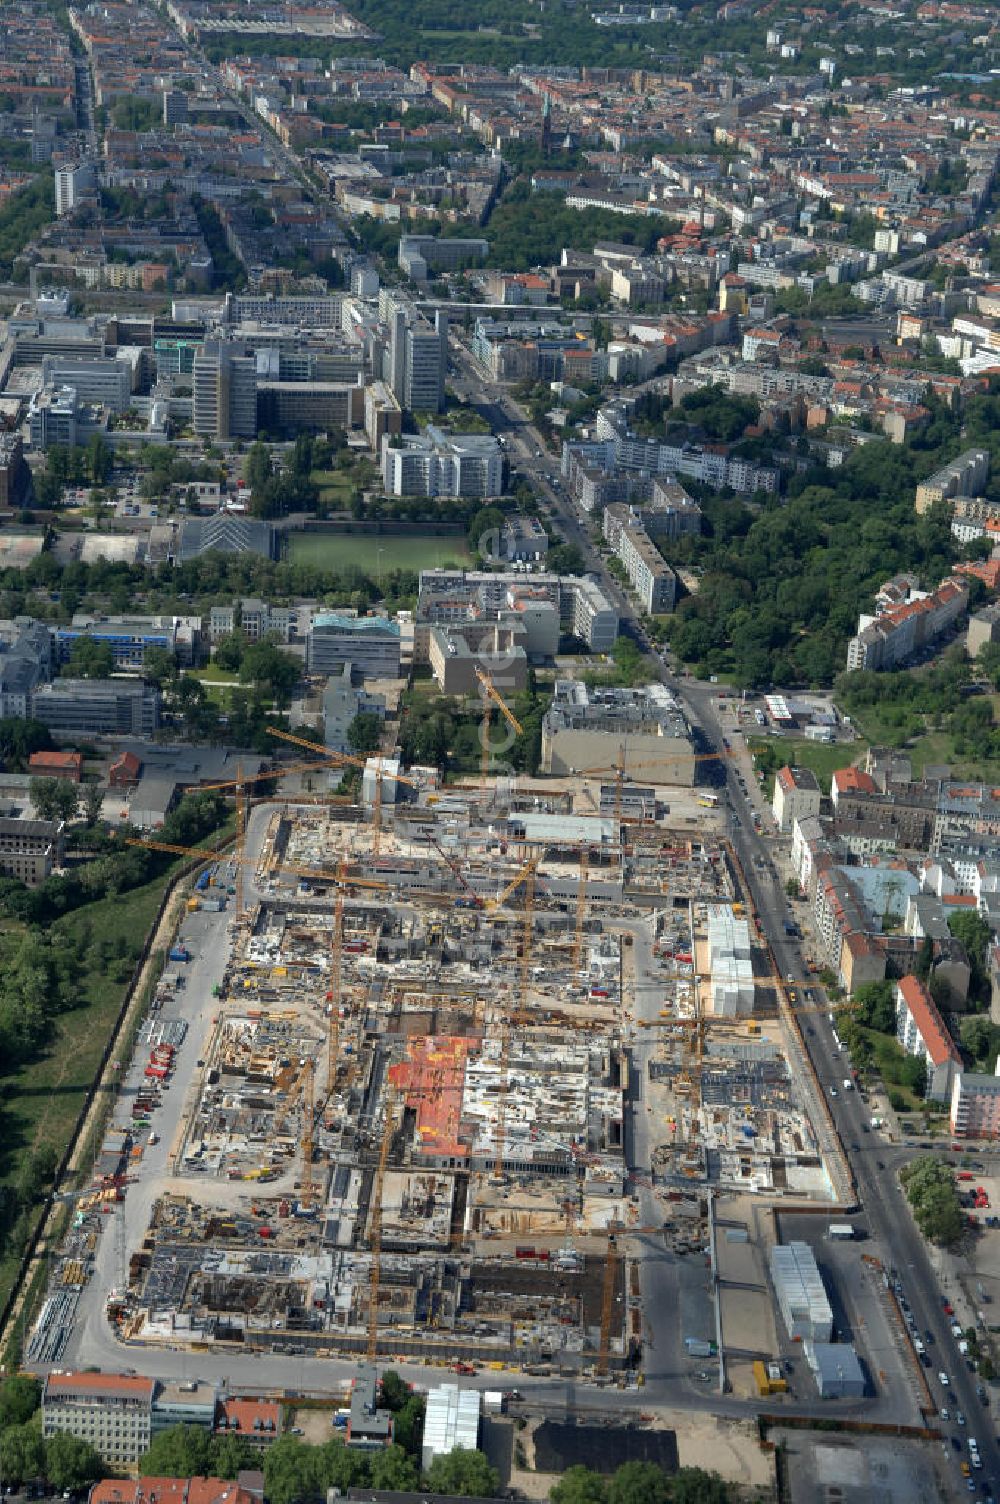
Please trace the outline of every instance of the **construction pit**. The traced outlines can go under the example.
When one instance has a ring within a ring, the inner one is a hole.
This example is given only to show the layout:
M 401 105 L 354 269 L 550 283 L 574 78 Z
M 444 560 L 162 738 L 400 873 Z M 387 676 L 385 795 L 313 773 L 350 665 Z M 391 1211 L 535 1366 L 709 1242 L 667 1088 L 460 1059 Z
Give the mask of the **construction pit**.
M 731 866 L 719 838 L 573 812 L 567 792 L 528 795 L 501 811 L 478 792 L 442 795 L 384 813 L 376 852 L 366 811 L 346 806 L 265 805 L 253 814 L 258 838 L 242 911 L 218 915 L 219 954 L 226 962 L 165 1170 L 151 1185 L 142 1227 L 128 1226 L 127 1280 L 118 1281 L 109 1312 L 129 1341 L 204 1349 L 406 1357 L 624 1376 L 642 1362 L 641 1245 L 681 1255 L 704 1245 L 706 1182 L 807 1193 L 823 1174 L 807 1117 L 797 1108 L 777 1039 L 704 1017 L 699 905 L 739 903 Z M 646 1167 L 626 1164 L 626 1117 L 640 1095 L 664 1126 Z M 656 937 L 649 965 L 635 959 L 645 934 Z M 656 987 L 656 1016 L 638 997 Z M 659 1200 L 651 1222 L 643 1185 Z

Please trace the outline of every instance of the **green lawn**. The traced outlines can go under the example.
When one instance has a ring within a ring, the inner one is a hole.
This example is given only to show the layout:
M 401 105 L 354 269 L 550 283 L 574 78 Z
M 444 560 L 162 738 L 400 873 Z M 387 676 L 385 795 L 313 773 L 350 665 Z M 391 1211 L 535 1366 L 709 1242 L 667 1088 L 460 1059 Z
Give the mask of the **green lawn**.
M 429 534 L 412 536 L 359 534 L 328 534 L 293 532 L 289 537 L 287 558 L 291 564 L 306 564 L 335 571 L 355 565 L 376 579 L 379 570 L 405 569 L 416 570 L 454 564 L 459 566 L 472 564 L 472 559 L 464 535 L 445 536 Z
M 42 1057 L 2 1078 L 4 1104 L 2 1152 L 0 1156 L 0 1188 L 14 1181 L 21 1157 L 48 1142 L 57 1146 L 61 1154 L 70 1137 L 88 1089 L 95 1076 L 133 966 L 154 919 L 164 890 L 179 862 L 154 881 L 131 892 L 90 904 L 56 921 L 53 927 L 75 938 L 86 968 L 81 979 L 79 1007 L 61 1016 L 51 1044 Z M 101 942 L 115 946 L 117 955 L 112 969 L 87 964 L 90 946 Z M 17 1257 L 0 1257 L 0 1302 L 5 1300 L 17 1268 Z
M 857 762 L 866 750 L 866 744 L 859 742 L 848 744 L 824 744 L 801 738 L 768 738 L 748 737 L 748 747 L 758 758 L 758 765 L 769 772 L 776 766 L 790 765 L 807 768 L 815 774 L 824 793 L 828 792 L 833 771 Z

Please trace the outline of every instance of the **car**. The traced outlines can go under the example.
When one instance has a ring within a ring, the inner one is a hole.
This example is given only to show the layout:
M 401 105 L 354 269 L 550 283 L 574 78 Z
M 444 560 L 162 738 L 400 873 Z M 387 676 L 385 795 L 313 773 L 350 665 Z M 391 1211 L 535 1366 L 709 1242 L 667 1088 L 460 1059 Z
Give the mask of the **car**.
M 956 1411 L 955 1419 L 958 1426 L 963 1428 L 966 1424 L 966 1419 L 962 1411 Z
M 943 1388 L 948 1388 L 950 1384 L 949 1376 L 941 1370 L 938 1374 L 938 1381 Z
M 831 1097 L 837 1097 L 838 1093 L 836 1086 L 831 1086 L 830 1093 Z
M 941 1421 L 950 1421 L 950 1411 L 945 1407 L 941 1407 L 939 1414 Z
M 975 1480 L 970 1477 L 967 1482 L 967 1491 L 974 1494 L 977 1490 L 977 1486 Z

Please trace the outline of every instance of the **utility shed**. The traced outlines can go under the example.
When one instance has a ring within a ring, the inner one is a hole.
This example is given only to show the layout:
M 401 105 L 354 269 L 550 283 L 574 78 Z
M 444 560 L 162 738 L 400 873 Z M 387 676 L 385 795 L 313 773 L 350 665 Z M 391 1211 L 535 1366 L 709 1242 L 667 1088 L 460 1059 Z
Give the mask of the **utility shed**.
M 823 1282 L 811 1249 L 805 1242 L 795 1241 L 785 1245 L 777 1245 L 772 1248 L 770 1261 L 771 1275 L 778 1304 L 791 1339 L 828 1344 L 832 1333 L 832 1313 Z
M 866 1386 L 863 1370 L 853 1345 L 848 1343 L 806 1342 L 803 1348 L 807 1361 L 815 1379 L 821 1399 L 859 1398 L 864 1396 Z
M 426 1472 L 436 1456 L 449 1454 L 456 1446 L 474 1451 L 478 1444 L 480 1405 L 480 1393 L 474 1390 L 460 1390 L 457 1385 L 447 1384 L 428 1391 L 423 1433 L 422 1466 Z

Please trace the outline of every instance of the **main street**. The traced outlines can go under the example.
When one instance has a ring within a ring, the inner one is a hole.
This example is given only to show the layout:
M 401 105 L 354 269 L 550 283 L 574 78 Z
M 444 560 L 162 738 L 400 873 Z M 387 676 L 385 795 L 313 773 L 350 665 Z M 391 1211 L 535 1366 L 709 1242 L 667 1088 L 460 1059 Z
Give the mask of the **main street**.
M 665 657 L 653 649 L 631 602 L 611 575 L 592 541 L 584 518 L 561 484 L 558 463 L 548 452 L 543 437 L 508 391 L 487 377 L 466 349 L 453 339 L 451 347 L 456 392 L 474 403 L 505 442 L 509 455 L 547 504 L 561 538 L 578 547 L 588 570 L 619 609 L 622 629 L 651 654 L 650 671 L 676 693 L 693 727 L 701 734 L 704 750 L 719 753 L 730 814 L 729 832 L 780 975 L 798 980 L 808 975 L 800 941 L 784 932 L 791 910 L 773 863 L 768 841 L 754 827 L 753 813 L 764 807 L 749 761 L 727 753 L 727 737 L 716 707 L 718 691 L 704 682 L 673 674 Z M 915 1324 L 933 1363 L 925 1373 L 943 1433 L 951 1432 L 956 1412 L 963 1412 L 968 1426 L 954 1430 L 964 1456 L 970 1434 L 978 1440 L 984 1468 L 975 1475 L 985 1492 L 992 1492 L 1000 1475 L 1000 1451 L 990 1415 L 977 1396 L 977 1381 L 958 1351 L 928 1250 L 910 1215 L 898 1179 L 898 1171 L 912 1155 L 904 1148 L 888 1146 L 872 1129 L 861 1093 L 842 1087 L 847 1074 L 825 1009 L 810 1015 L 803 1031 L 803 1043 L 836 1127 L 874 1250 L 888 1269 L 895 1269 Z M 650 1365 L 656 1392 L 679 1393 L 669 1352 L 653 1352 Z M 956 1487 L 959 1452 L 954 1450 Z M 938 1373 L 947 1375 L 947 1386 L 940 1383 Z

